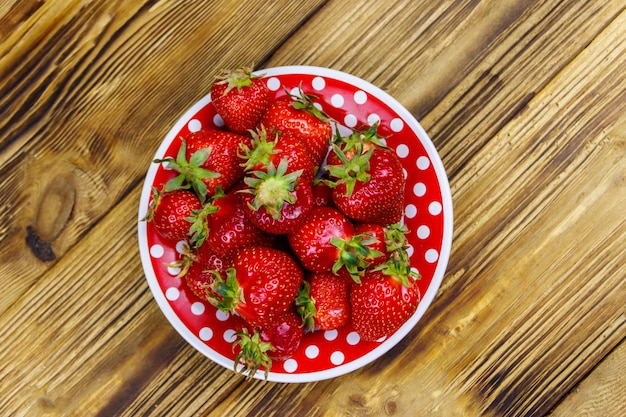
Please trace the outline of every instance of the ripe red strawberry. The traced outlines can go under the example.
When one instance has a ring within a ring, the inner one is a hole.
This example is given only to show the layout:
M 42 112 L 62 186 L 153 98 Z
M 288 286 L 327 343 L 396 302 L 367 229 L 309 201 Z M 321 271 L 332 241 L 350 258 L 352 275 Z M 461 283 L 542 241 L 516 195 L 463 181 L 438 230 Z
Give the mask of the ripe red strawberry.
M 414 274 L 409 271 L 410 265 L 401 266 L 394 262 L 390 262 L 388 267 L 380 270 L 366 272 L 360 285 L 352 285 L 350 299 L 352 311 L 351 323 L 363 341 L 374 341 L 391 334 L 403 325 L 415 312 L 420 300 L 420 293 L 415 281 Z
M 182 276 L 191 292 L 202 300 L 207 300 L 212 291 L 212 286 L 215 280 L 216 272 L 223 276 L 229 263 L 229 259 L 218 256 L 208 245 L 202 245 L 193 253 L 188 255 L 187 262 L 183 261 L 185 271 L 181 271 Z
M 344 267 L 355 282 L 359 282 L 359 277 L 369 264 L 365 259 L 370 258 L 372 254 L 362 236 L 355 236 L 354 227 L 348 218 L 336 209 L 329 207 L 313 207 L 303 225 L 296 231 L 288 235 L 288 242 L 293 252 L 305 268 L 312 272 L 332 272 L 336 274 Z
M 314 105 L 313 101 L 316 97 L 311 95 L 301 94 L 301 97 L 290 96 L 289 98 L 277 100 L 271 103 L 262 118 L 260 123 L 265 126 L 269 133 L 280 132 L 288 133 L 300 140 L 309 153 L 314 166 L 320 166 L 327 152 L 332 135 L 332 127 L 329 118 Z
M 325 206 L 333 206 L 332 195 L 332 189 L 327 184 L 322 181 L 315 181 L 313 187 L 312 186 L 314 199 L 313 200 L 313 205 L 318 207 Z
M 203 180 L 207 187 L 207 193 L 209 196 L 214 194 L 217 187 L 220 186 L 225 193 L 241 181 L 244 175 L 244 171 L 238 154 L 241 146 L 249 146 L 250 142 L 250 137 L 228 132 L 209 129 L 205 129 L 198 132 L 192 133 L 186 138 L 187 146 L 187 155 L 188 161 L 196 151 L 203 149 L 211 149 L 208 158 L 201 166 L 201 168 L 219 173 L 219 177 Z
M 225 71 L 213 84 L 211 88 L 211 99 L 217 111 L 230 131 L 241 134 L 255 128 L 266 110 L 270 103 L 269 91 L 261 77 L 252 73 L 252 68 L 243 67 L 232 71 Z
M 386 227 L 372 223 L 360 223 L 355 225 L 355 234 L 363 236 L 366 245 L 371 251 L 370 256 L 364 259 L 369 263 L 369 267 L 381 264 L 386 260 L 388 256 L 386 240 Z
M 275 134 L 272 139 L 268 141 L 268 137 L 265 129 L 262 125 L 257 131 L 251 131 L 252 142 L 250 147 L 243 145 L 241 151 L 240 156 L 243 160 L 245 171 L 267 171 L 270 164 L 278 166 L 282 159 L 287 159 L 287 165 L 286 173 L 301 171 L 300 177 L 302 181 L 312 183 L 317 168 L 311 161 L 308 151 L 299 140 L 288 133 L 280 134 Z
M 346 215 L 352 219 L 367 223 L 374 223 L 385 225 L 399 222 L 402 217 L 404 205 L 405 178 L 402 165 L 398 157 L 392 150 L 371 145 L 366 152 L 361 145 L 356 145 L 354 154 L 350 158 L 336 144 L 331 151 L 332 156 L 342 161 L 338 164 L 327 166 L 333 188 L 333 200 L 336 206 Z
M 165 192 L 160 192 L 155 188 L 153 191 L 153 199 L 147 214 L 145 220 L 152 221 L 157 232 L 161 237 L 175 242 L 188 239 L 195 220 L 195 213 L 201 211 L 203 206 L 198 197 L 191 191 L 179 189 Z
M 242 249 L 234 256 L 231 267 L 227 269 L 226 277 L 217 276 L 213 288 L 216 296 L 210 298 L 211 303 L 221 310 L 239 314 L 246 322 L 253 326 L 265 326 L 273 323 L 291 306 L 303 279 L 303 270 L 289 253 L 272 248 L 261 246 L 255 246 Z
M 261 367 L 265 368 L 266 378 L 273 361 L 283 361 L 293 356 L 300 344 L 304 331 L 300 316 L 290 307 L 286 312 L 282 313 L 274 323 L 259 327 L 254 327 L 240 320 L 236 326 L 241 328 L 237 335 L 233 348 L 236 353 L 235 365 L 242 364 L 241 373 L 251 376 Z
M 239 182 L 244 177 L 244 170 L 240 163 L 238 154 L 240 146 L 248 146 L 250 142 L 249 137 L 228 132 L 211 129 L 204 129 L 197 132 L 192 132 L 181 141 L 181 146 L 175 159 L 171 157 L 153 160 L 158 163 L 164 162 L 168 168 L 176 171 L 180 174 L 167 182 L 164 187 L 167 190 L 179 188 L 192 188 L 202 202 L 216 193 L 218 186 L 227 191 Z
M 290 233 L 298 229 L 304 222 L 312 206 L 313 195 L 310 183 L 300 179 L 301 171 L 286 173 L 288 166 L 287 159 L 282 159 L 276 168 L 271 161 L 266 171 L 255 171 L 248 175 L 244 180 L 248 188 L 241 190 L 241 196 L 245 212 L 250 220 L 260 229 L 269 233 L 280 234 Z
M 343 326 L 349 322 L 351 314 L 350 299 L 350 290 L 352 283 L 352 279 L 348 276 L 338 276 L 332 273 L 313 273 L 303 283 L 296 299 L 296 308 L 298 312 L 303 318 L 305 329 L 313 331 L 315 328 L 325 330 L 336 329 Z
M 206 218 L 208 233 L 204 244 L 208 245 L 220 257 L 230 258 L 239 250 L 246 247 L 256 245 L 264 245 L 269 246 L 273 245 L 275 238 L 271 235 L 264 232 L 254 225 L 245 213 L 245 209 L 238 192 L 243 186 L 241 183 L 226 194 L 218 193 L 212 201 L 211 205 L 214 210 Z

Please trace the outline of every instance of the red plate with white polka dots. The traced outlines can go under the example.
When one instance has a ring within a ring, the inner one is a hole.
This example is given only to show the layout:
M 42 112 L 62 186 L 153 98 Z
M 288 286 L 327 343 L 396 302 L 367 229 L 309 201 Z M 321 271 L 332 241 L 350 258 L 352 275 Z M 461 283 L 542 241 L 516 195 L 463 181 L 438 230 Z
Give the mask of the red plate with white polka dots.
M 315 102 L 331 117 L 336 120 L 341 133 L 348 134 L 351 128 L 367 126 L 379 121 L 379 134 L 386 137 L 387 145 L 395 150 L 403 163 L 407 182 L 404 222 L 410 231 L 408 236 L 412 266 L 422 275 L 418 284 L 423 298 L 415 314 L 395 333 L 375 342 L 363 342 L 350 326 L 331 331 L 318 331 L 306 334 L 296 354 L 286 361 L 273 363 L 268 380 L 278 382 L 307 382 L 336 377 L 360 368 L 381 356 L 407 335 L 420 319 L 434 298 L 443 278 L 450 252 L 452 236 L 452 202 L 448 181 L 439 155 L 423 128 L 407 110 L 384 91 L 357 77 L 331 69 L 303 66 L 288 66 L 262 70 L 266 84 L 275 97 L 285 96 L 287 90 L 296 94 L 300 85 L 304 93 L 316 96 Z M 155 298 L 162 311 L 174 327 L 192 346 L 217 363 L 230 369 L 234 368 L 232 348 L 234 333 L 231 317 L 195 297 L 186 287 L 184 281 L 176 277 L 178 271 L 166 266 L 180 257 L 182 242 L 174 247 L 159 238 L 151 224 L 143 221 L 150 201 L 152 185 L 159 187 L 172 175 L 160 164 L 152 164 L 147 172 L 139 209 L 138 235 L 141 257 L 147 280 Z M 188 110 L 172 128 L 155 154 L 155 159 L 176 155 L 180 142 L 180 137 L 204 127 L 221 127 L 223 123 L 207 95 Z M 266 375 L 260 370 L 253 377 L 263 379 Z

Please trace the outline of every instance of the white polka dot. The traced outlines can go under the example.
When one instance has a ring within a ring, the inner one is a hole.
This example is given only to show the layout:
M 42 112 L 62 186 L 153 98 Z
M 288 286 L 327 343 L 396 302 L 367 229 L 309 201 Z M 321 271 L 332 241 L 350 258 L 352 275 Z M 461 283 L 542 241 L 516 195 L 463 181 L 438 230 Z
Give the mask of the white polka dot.
M 437 261 L 439 255 L 437 250 L 433 249 L 430 249 L 426 251 L 425 256 L 425 260 L 430 263 L 433 263 Z
M 344 124 L 349 127 L 354 127 L 357 125 L 358 121 L 355 115 L 351 114 L 347 114 L 344 119 Z
M 220 115 L 218 114 L 216 114 L 213 118 L 213 123 L 216 127 L 220 127 L 224 126 L 224 121 Z
M 406 252 L 410 258 L 412 256 L 414 251 L 414 247 L 410 244 L 407 244 L 406 248 Z
M 201 130 L 202 126 L 202 125 L 200 121 L 196 119 L 193 119 L 189 121 L 187 126 L 190 132 L 197 132 Z
M 275 77 L 272 77 L 267 80 L 266 84 L 269 90 L 274 91 L 276 91 L 281 87 L 281 83 L 279 79 Z
M 345 358 L 345 356 L 342 352 L 338 351 L 336 351 L 332 353 L 330 358 L 331 362 L 335 365 L 340 365 L 344 362 Z
M 320 77 L 315 77 L 312 81 L 312 85 L 315 90 L 320 91 L 324 89 L 326 85 L 324 78 Z
M 425 156 L 420 156 L 416 161 L 416 166 L 421 170 L 426 170 L 430 165 L 430 160 Z
M 336 330 L 328 330 L 324 332 L 324 338 L 329 341 L 332 341 L 336 339 L 338 335 L 338 331 Z
M 156 244 L 150 248 L 150 255 L 154 258 L 160 258 L 163 256 L 164 252 L 164 248 L 162 245 Z
M 396 148 L 396 154 L 401 158 L 405 158 L 407 157 L 409 153 L 409 149 L 407 145 L 403 144 L 399 144 Z
M 343 106 L 344 102 L 344 97 L 339 94 L 334 94 L 331 98 L 331 103 L 334 107 L 339 108 Z
M 346 339 L 347 343 L 351 345 L 355 345 L 359 343 L 360 341 L 360 337 L 358 333 L 356 332 L 351 332 L 347 335 Z
M 203 314 L 205 310 L 205 305 L 201 302 L 194 302 L 191 306 L 191 313 L 198 316 Z
M 391 121 L 390 126 L 391 130 L 395 132 L 400 132 L 404 127 L 404 122 L 399 118 L 395 118 Z
M 167 289 L 165 293 L 166 298 L 171 301 L 174 301 L 178 299 L 180 295 L 180 291 L 177 289 L 179 288 L 171 287 Z
M 366 103 L 367 99 L 367 95 L 364 91 L 360 90 L 359 90 L 354 93 L 354 97 L 353 98 L 356 104 L 362 105 L 362 104 Z
M 322 107 L 321 103 L 317 102 L 315 102 L 314 101 L 313 106 L 317 108 L 318 110 L 323 111 L 323 107 Z
M 405 180 L 408 178 L 408 172 L 404 167 L 403 169 L 403 176 Z
M 346 127 L 346 126 L 339 124 L 333 124 L 334 126 L 338 126 L 339 134 L 341 134 L 341 136 L 348 136 L 352 134 L 353 133 L 352 129 Z
M 203 327 L 199 332 L 199 338 L 204 341 L 208 341 L 209 340 L 213 337 L 213 330 L 207 327 Z
M 414 194 L 418 197 L 420 197 L 424 196 L 426 192 L 426 187 L 424 183 L 419 182 L 414 185 L 413 190 Z
M 292 373 L 296 371 L 298 367 L 298 365 L 297 361 L 292 358 L 287 360 L 283 363 L 283 366 L 284 370 L 288 373 Z
M 386 340 L 387 336 L 385 336 L 387 335 L 383 336 L 380 338 L 376 340 L 376 342 L 381 343 L 385 340 Z
M 233 343 L 237 338 L 236 333 L 236 331 L 232 329 L 227 329 L 223 334 L 223 340 L 229 343 Z
M 230 316 L 231 315 L 227 312 L 221 311 L 222 310 L 217 310 L 215 315 L 218 321 L 226 321 Z
M 442 206 L 440 202 L 436 201 L 434 201 L 430 203 L 428 209 L 429 213 L 434 216 L 440 214 L 442 210 Z
M 175 248 L 178 253 L 182 254 L 187 252 L 189 247 L 187 242 L 183 240 L 176 243 Z
M 319 353 L 319 348 L 315 345 L 309 345 L 311 346 L 307 346 L 305 350 L 305 354 L 308 358 L 313 359 L 318 357 Z
M 377 114 L 373 113 L 369 115 L 367 119 L 367 123 L 371 126 L 372 126 L 376 123 L 381 121 L 380 116 Z
M 169 275 L 174 276 L 179 276 L 177 275 L 181 272 L 181 268 L 177 267 L 169 266 L 167 266 L 167 270 Z
M 167 171 L 173 170 L 174 169 L 172 165 L 168 163 L 164 164 L 162 164 L 163 169 Z M 171 156 L 167 155 L 169 156 L 166 156 L 162 159 L 170 158 L 175 159 L 175 157 Z
M 421 225 L 417 230 L 417 236 L 421 239 L 425 239 L 429 237 L 430 235 L 430 230 L 428 226 L 426 225 Z
M 414 267 L 412 267 L 410 268 L 413 273 L 417 276 L 421 275 L 420 274 L 418 269 Z
M 300 98 L 301 96 L 301 91 L 299 87 L 295 87 L 291 89 L 290 94 L 291 95 L 295 97 Z
M 405 209 L 405 216 L 409 218 L 414 218 L 417 214 L 417 208 L 416 206 L 412 204 L 408 204 Z

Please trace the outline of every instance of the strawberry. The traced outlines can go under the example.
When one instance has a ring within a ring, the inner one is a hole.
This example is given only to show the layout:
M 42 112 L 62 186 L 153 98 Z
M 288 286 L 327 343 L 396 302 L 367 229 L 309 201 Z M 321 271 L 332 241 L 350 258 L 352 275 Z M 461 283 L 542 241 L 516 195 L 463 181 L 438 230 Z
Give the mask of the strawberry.
M 364 260 L 370 264 L 367 266 L 371 267 L 383 263 L 388 257 L 386 241 L 386 227 L 372 223 L 359 223 L 355 225 L 355 234 L 362 236 L 370 250 L 370 256 Z
M 221 174 L 201 167 L 207 160 L 212 150 L 211 148 L 201 149 L 196 150 L 190 158 L 187 157 L 187 148 L 185 140 L 183 139 L 179 148 L 176 158 L 168 157 L 161 159 L 154 159 L 153 163 L 164 163 L 165 167 L 180 173 L 168 181 L 163 185 L 163 191 L 172 191 L 178 189 L 191 189 L 197 195 L 201 202 L 204 202 L 207 196 L 207 187 L 206 183 L 218 178 Z
M 258 228 L 269 233 L 280 234 L 291 233 L 300 227 L 304 222 L 308 213 L 311 209 L 313 196 L 310 183 L 300 180 L 301 170 L 287 174 L 288 162 L 286 158 L 281 160 L 277 168 L 270 161 L 267 171 L 255 171 L 244 179 L 245 183 L 249 188 L 241 190 L 241 196 L 245 211 L 248 217 Z
M 373 256 L 366 237 L 361 235 L 355 236 L 354 227 L 348 218 L 336 209 L 329 207 L 313 207 L 303 225 L 297 230 L 287 236 L 290 248 L 305 268 L 312 272 L 332 272 L 336 274 L 343 268 L 347 270 L 354 281 L 359 282 L 359 276 L 370 264 L 365 260 Z
M 396 262 L 395 258 L 386 263 L 385 267 L 378 270 L 367 271 L 363 277 L 360 285 L 352 285 L 350 295 L 350 300 L 352 311 L 351 322 L 363 341 L 374 341 L 391 334 L 403 325 L 415 312 L 420 300 L 420 293 L 415 281 L 417 275 L 410 270 L 410 264 L 406 263 Z
M 331 145 L 338 145 L 348 159 L 350 159 L 357 154 L 366 152 L 373 147 L 388 148 L 385 142 L 386 138 L 379 136 L 377 130 L 380 122 L 376 122 L 368 128 L 361 128 L 355 129 L 349 136 L 342 136 L 338 129 Z M 328 163 L 331 165 L 341 164 L 341 161 L 335 153 L 331 152 L 328 156 Z
M 291 306 L 303 279 L 303 271 L 294 258 L 288 253 L 277 249 L 261 246 L 253 246 L 242 249 L 234 256 L 231 267 L 227 269 L 225 278 L 216 274 L 216 279 L 212 289 L 216 296 L 208 298 L 210 302 L 221 310 L 236 313 L 252 326 L 265 326 L 273 323 Z
M 315 329 L 330 330 L 338 328 L 348 323 L 351 315 L 350 312 L 351 308 L 349 299 L 352 280 L 349 276 L 337 276 L 332 273 L 313 273 L 303 282 L 295 302 L 297 311 L 303 318 L 304 325 L 307 330 L 311 331 Z
M 252 73 L 252 68 L 243 67 L 232 71 L 224 71 L 213 84 L 210 91 L 213 104 L 229 130 L 236 133 L 243 134 L 256 127 L 270 103 L 270 96 L 269 91 L 261 77 Z
M 272 135 L 276 132 L 288 133 L 300 140 L 309 153 L 314 166 L 320 166 L 326 155 L 332 135 L 332 128 L 329 117 L 314 105 L 315 96 L 301 93 L 300 97 L 291 95 L 287 98 L 277 100 L 271 103 L 260 121 Z
M 188 255 L 188 264 L 181 273 L 188 287 L 194 295 L 206 301 L 211 293 L 211 288 L 215 280 L 216 273 L 221 275 L 225 274 L 226 268 L 229 263 L 229 259 L 218 256 L 208 245 L 203 245 L 199 247 L 195 253 Z
M 192 192 L 188 190 L 176 189 L 172 191 L 163 192 L 154 188 L 152 201 L 145 219 L 147 221 L 152 221 L 157 233 L 164 238 L 175 242 L 188 239 L 195 221 L 195 214 L 202 210 L 203 206 L 199 198 Z
M 208 245 L 218 256 L 227 258 L 232 256 L 239 250 L 245 247 L 256 245 L 264 245 L 271 246 L 274 242 L 274 237 L 264 232 L 255 226 L 245 213 L 245 208 L 237 191 L 244 187 L 240 184 L 224 195 L 219 191 L 214 197 L 211 204 L 213 208 L 212 213 L 206 216 L 206 220 L 208 233 L 204 244 Z
M 329 157 L 329 164 L 337 158 L 341 163 L 326 165 L 330 176 L 329 185 L 333 187 L 333 200 L 338 209 L 352 219 L 367 223 L 374 223 L 385 225 L 399 222 L 402 218 L 404 203 L 405 180 L 402 164 L 393 150 L 376 146 L 370 146 L 366 152 L 361 144 L 356 144 L 351 156 L 343 151 L 338 145 L 334 145 L 331 152 L 333 157 Z
M 247 146 L 251 142 L 248 137 L 229 132 L 208 129 L 204 129 L 197 132 L 192 132 L 181 141 L 181 146 L 175 159 L 171 157 L 153 160 L 156 162 L 165 162 L 167 168 L 174 170 L 180 174 L 169 181 L 164 185 L 164 189 L 187 188 L 192 188 L 203 202 L 214 194 L 219 186 L 226 192 L 239 182 L 244 176 L 244 169 L 240 165 L 238 154 L 240 146 Z
M 241 161 L 238 155 L 240 147 L 250 145 L 250 137 L 228 132 L 210 129 L 205 129 L 198 132 L 192 133 L 187 137 L 187 158 L 191 158 L 194 153 L 202 149 L 211 149 L 208 159 L 201 167 L 218 173 L 220 177 L 203 180 L 207 187 L 207 194 L 212 196 L 219 185 L 225 193 L 238 183 L 244 177 L 244 171 L 240 164 Z
M 301 171 L 300 178 L 304 181 L 312 183 L 316 169 L 310 159 L 309 152 L 300 141 L 288 133 L 280 134 L 275 134 L 272 140 L 268 141 L 267 132 L 262 125 L 257 131 L 251 131 L 252 142 L 250 147 L 242 145 L 241 150 L 240 157 L 244 160 L 243 165 L 246 172 L 253 171 L 267 171 L 270 163 L 277 167 L 283 158 L 287 160 L 287 173 Z
M 313 192 L 313 205 L 318 207 L 325 206 L 333 206 L 332 195 L 332 188 L 322 181 L 315 181 L 312 188 Z
M 241 373 L 251 376 L 261 367 L 265 367 L 266 378 L 273 361 L 283 361 L 293 356 L 300 344 L 304 333 L 301 317 L 291 308 L 279 316 L 276 321 L 268 325 L 257 327 L 253 327 L 242 320 L 235 326 L 242 328 L 236 335 L 238 336 L 233 348 L 237 353 L 235 360 L 235 365 L 242 364 Z

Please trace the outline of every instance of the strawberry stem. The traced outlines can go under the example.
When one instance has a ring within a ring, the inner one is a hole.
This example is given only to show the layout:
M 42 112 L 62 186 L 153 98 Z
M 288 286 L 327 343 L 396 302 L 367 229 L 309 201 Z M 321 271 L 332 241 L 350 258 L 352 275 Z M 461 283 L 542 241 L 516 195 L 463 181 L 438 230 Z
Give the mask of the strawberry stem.
M 345 195 L 348 197 L 352 195 L 357 182 L 361 182 L 365 183 L 369 181 L 371 177 L 369 173 L 370 166 L 369 162 L 373 152 L 374 148 L 369 148 L 366 153 L 361 153 L 361 145 L 355 145 L 358 151 L 350 159 L 340 147 L 334 144 L 333 151 L 339 159 L 341 163 L 338 165 L 327 165 L 326 168 L 332 179 L 324 182 L 334 188 L 341 184 L 345 184 L 346 190 Z
M 234 365 L 235 372 L 239 372 L 242 374 L 246 374 L 246 379 L 250 379 L 255 372 L 262 366 L 265 370 L 265 379 L 267 380 L 268 374 L 272 364 L 272 360 L 266 352 L 274 350 L 274 346 L 270 343 L 261 341 L 259 332 L 255 331 L 251 336 L 246 327 L 240 332 L 235 335 L 239 338 L 233 345 L 233 352 L 238 346 L 240 349 L 235 358 Z M 239 364 L 243 365 L 240 371 L 236 370 Z
M 250 188 L 238 191 L 244 193 L 248 193 L 254 195 L 254 199 L 248 206 L 257 212 L 263 206 L 274 219 L 279 219 L 285 203 L 294 204 L 297 199 L 293 192 L 301 175 L 303 170 L 294 171 L 290 173 L 286 173 L 288 166 L 288 160 L 284 157 L 276 168 L 272 162 L 268 163 L 267 171 L 260 170 L 254 171 L 243 180 Z
M 241 153 L 237 155 L 246 161 L 240 165 L 247 171 L 251 170 L 258 166 L 266 167 L 270 164 L 270 156 L 281 152 L 275 148 L 278 141 L 278 133 L 276 133 L 274 140 L 268 142 L 267 133 L 264 126 L 261 126 L 256 132 L 252 130 L 249 131 L 252 139 L 251 147 L 249 147 L 243 143 L 240 146 Z
M 163 191 L 172 191 L 178 189 L 193 189 L 202 202 L 206 201 L 207 193 L 207 187 L 203 180 L 220 177 L 219 173 L 201 167 L 209 158 L 212 151 L 211 147 L 205 148 L 198 150 L 192 154 L 188 162 L 186 158 L 186 143 L 183 139 L 176 158 L 169 157 L 162 159 L 154 159 L 153 163 L 165 163 L 166 168 L 175 170 L 179 175 L 169 180 L 163 187 Z
M 309 94 L 305 94 L 302 89 L 302 84 L 298 85 L 299 95 L 295 95 L 290 93 L 286 88 L 285 91 L 289 97 L 293 100 L 291 105 L 296 109 L 305 111 L 310 114 L 314 116 L 323 122 L 327 122 L 331 120 L 329 116 L 324 112 L 316 106 L 313 100 L 318 98 L 317 96 Z
M 216 77 L 216 84 L 228 84 L 222 95 L 226 95 L 230 91 L 235 88 L 239 91 L 244 87 L 252 86 L 252 80 L 256 78 L 260 78 L 261 76 L 252 73 L 252 68 L 248 67 L 243 67 L 233 70 L 222 70 L 222 73 Z
M 237 306 L 243 299 L 243 291 L 240 287 L 237 280 L 236 273 L 234 268 L 229 268 L 226 272 L 226 279 L 224 280 L 219 271 L 215 270 L 214 273 L 215 279 L 212 285 L 212 288 L 214 295 L 209 294 L 208 301 L 218 309 L 225 312 L 234 313 Z
M 351 239 L 344 239 L 337 237 L 330 238 L 330 243 L 338 248 L 339 254 L 337 261 L 332 265 L 332 271 L 335 275 L 343 266 L 347 270 L 352 279 L 357 283 L 361 283 L 361 276 L 372 262 L 368 260 L 384 255 L 380 252 L 371 248 L 369 245 L 379 242 L 378 240 L 367 233 L 353 236 Z
M 378 135 L 377 130 L 379 125 L 378 121 L 369 127 L 370 128 L 360 130 L 358 129 L 354 130 L 349 136 L 341 136 L 338 129 L 333 143 L 339 146 L 345 153 L 349 153 L 349 151 L 358 147 L 362 150 L 366 150 L 373 146 L 376 146 L 382 148 L 388 148 L 384 141 L 387 138 Z
M 317 313 L 314 299 L 310 295 L 310 285 L 308 281 L 303 281 L 297 294 L 294 302 L 296 311 L 302 318 L 303 322 L 303 326 L 306 331 L 313 331 L 315 327 L 315 322 L 314 317 Z

